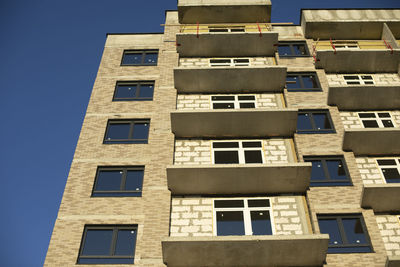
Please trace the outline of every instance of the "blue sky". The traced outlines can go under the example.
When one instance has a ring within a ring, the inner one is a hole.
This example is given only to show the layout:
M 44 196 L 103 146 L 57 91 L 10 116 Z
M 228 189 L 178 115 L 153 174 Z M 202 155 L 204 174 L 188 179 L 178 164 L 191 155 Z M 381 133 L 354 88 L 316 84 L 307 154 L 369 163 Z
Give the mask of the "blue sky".
M 67 0 L 0 0 L 0 104 L 2 123 L 0 134 L 0 184 L 2 191 L 0 195 L 0 209 L 2 213 L 0 224 L 0 266 L 41 266 L 44 260 L 82 123 L 100 60 L 107 33 L 144 32 L 161 32 L 165 9 L 176 9 L 176 0 Z M 312 0 L 272 0 L 272 22 L 299 22 L 300 8 L 329 8 L 383 7 L 400 8 L 400 0 L 338 0 L 334 1 Z

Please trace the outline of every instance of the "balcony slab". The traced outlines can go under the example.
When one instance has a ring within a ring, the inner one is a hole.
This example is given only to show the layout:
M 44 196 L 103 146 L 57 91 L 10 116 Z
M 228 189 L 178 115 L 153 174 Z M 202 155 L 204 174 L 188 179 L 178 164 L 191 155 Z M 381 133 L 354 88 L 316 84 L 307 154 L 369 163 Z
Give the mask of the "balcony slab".
M 361 206 L 364 208 L 372 208 L 376 212 L 393 212 L 391 211 L 400 212 L 400 184 L 390 183 L 392 184 L 372 184 L 364 185 L 362 193 Z

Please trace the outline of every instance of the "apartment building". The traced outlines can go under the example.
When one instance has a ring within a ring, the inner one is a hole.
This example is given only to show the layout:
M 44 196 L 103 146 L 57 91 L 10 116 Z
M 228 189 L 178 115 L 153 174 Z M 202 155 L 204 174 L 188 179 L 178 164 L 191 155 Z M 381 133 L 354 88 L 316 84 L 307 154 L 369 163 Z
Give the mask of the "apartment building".
M 322 266 L 400 266 L 400 9 L 301 10 L 301 24 L 271 23 L 271 0 L 178 0 L 178 11 L 166 11 L 165 32 L 158 34 L 109 34 L 82 128 L 44 266 L 107 265 L 130 266 Z

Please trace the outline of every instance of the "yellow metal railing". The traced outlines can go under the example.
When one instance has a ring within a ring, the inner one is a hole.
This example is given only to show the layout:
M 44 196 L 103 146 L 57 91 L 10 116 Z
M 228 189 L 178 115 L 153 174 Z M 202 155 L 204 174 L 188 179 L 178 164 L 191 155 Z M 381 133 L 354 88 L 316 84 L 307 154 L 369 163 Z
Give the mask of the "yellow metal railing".
M 181 33 L 192 33 L 197 34 L 195 33 L 226 32 L 230 33 L 249 32 L 267 32 L 272 30 L 271 24 L 265 23 L 253 23 L 251 24 L 198 24 L 200 25 L 192 24 L 183 25 L 179 28 Z
M 344 40 L 336 41 L 324 40 L 322 41 L 320 40 L 313 43 L 315 50 L 328 50 L 355 49 L 360 49 L 364 50 L 373 49 L 388 49 L 387 45 L 385 44 L 384 40 Z

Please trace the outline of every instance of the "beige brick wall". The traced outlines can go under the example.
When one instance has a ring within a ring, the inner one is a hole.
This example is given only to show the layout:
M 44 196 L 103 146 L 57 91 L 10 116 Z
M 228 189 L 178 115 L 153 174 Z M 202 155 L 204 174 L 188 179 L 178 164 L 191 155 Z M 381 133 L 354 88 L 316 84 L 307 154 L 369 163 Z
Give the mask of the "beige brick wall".
M 194 58 L 180 58 L 179 61 L 179 66 L 186 67 L 210 67 L 209 60 L 215 58 L 196 58 L 192 57 Z M 275 59 L 272 57 L 239 57 L 245 59 L 249 59 L 250 64 L 248 65 L 250 66 L 254 66 L 275 65 Z
M 363 74 L 359 73 L 355 74 L 327 74 L 326 76 L 330 86 L 355 86 L 353 85 L 347 85 L 344 79 L 344 75 L 368 75 L 372 76 L 374 81 L 375 85 L 388 85 L 399 84 L 400 82 L 400 78 L 398 74 L 396 73 L 386 73 L 368 74 Z
M 349 112 L 345 111 L 347 112 L 340 112 L 341 119 L 345 129 L 349 129 L 354 128 L 352 129 L 360 128 L 364 128 L 364 127 L 360 118 L 357 112 Z M 393 123 L 396 128 L 400 127 L 400 110 L 393 110 L 389 111 L 374 111 L 377 112 L 386 112 L 390 113 L 391 117 Z M 375 112 L 373 111 L 367 111 L 370 112 Z
M 213 198 L 199 197 L 173 197 L 172 202 L 170 236 L 213 236 Z M 269 197 L 271 201 L 274 227 L 276 235 L 294 235 L 307 234 L 309 227 L 305 212 L 303 207 L 304 203 L 302 197 L 288 196 L 283 197 Z
M 212 151 L 211 144 L 212 146 L 212 140 L 194 139 L 176 139 L 175 144 L 175 149 L 174 164 L 178 165 L 193 164 L 212 164 L 212 157 L 211 153 Z M 293 162 L 293 155 L 290 149 L 290 140 L 288 139 L 270 138 L 272 139 L 264 139 L 262 140 L 264 156 L 265 163 L 284 163 Z
M 211 96 L 218 94 L 178 94 L 177 99 L 177 110 L 189 110 L 208 109 L 212 109 L 212 105 Z M 245 95 L 254 95 L 255 97 L 256 108 L 280 108 L 283 106 L 281 98 L 281 94 L 271 94 L 265 93 L 267 94 L 242 94 Z M 223 94 L 226 95 L 241 95 L 239 94 Z
M 376 218 L 388 256 L 400 256 L 400 215 L 377 215 Z

